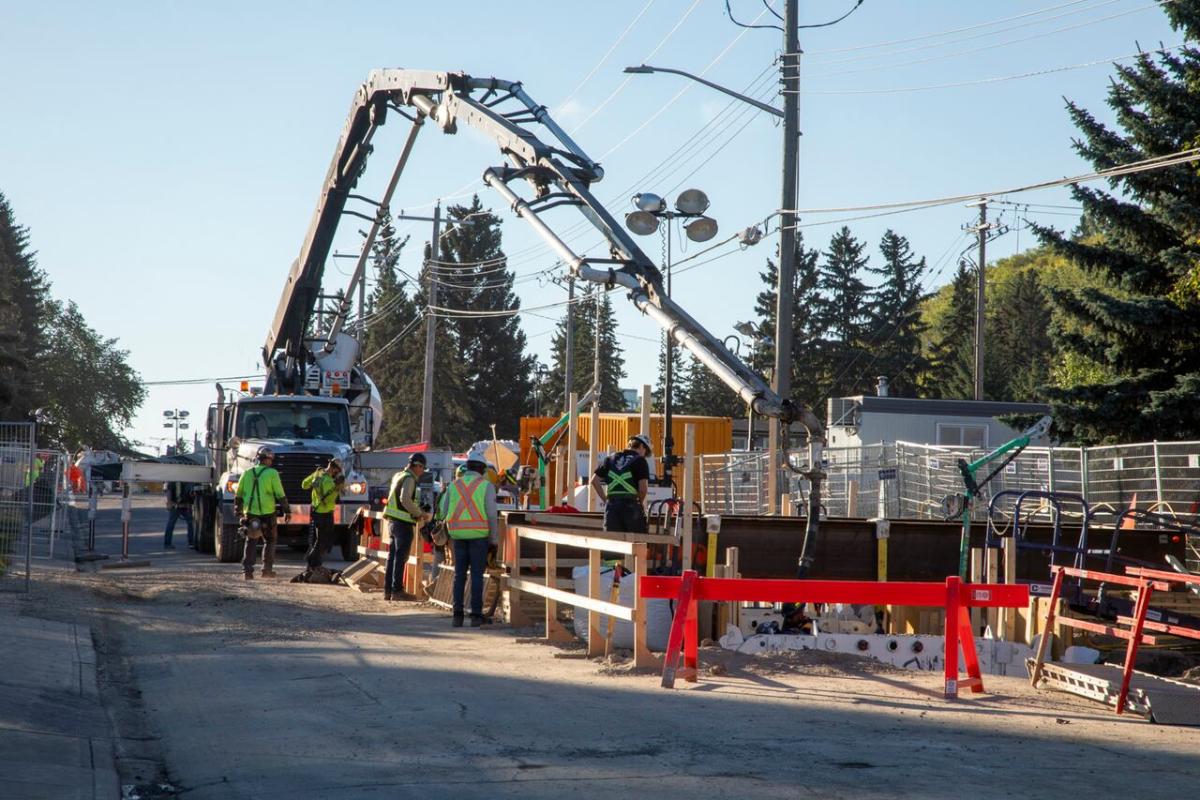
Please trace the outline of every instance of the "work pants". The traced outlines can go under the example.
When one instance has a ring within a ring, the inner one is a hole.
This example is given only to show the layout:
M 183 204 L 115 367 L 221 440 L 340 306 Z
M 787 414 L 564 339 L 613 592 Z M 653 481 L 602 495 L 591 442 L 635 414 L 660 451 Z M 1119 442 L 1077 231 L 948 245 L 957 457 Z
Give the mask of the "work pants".
M 464 616 L 464 596 L 468 569 L 470 572 L 471 585 L 470 612 L 473 618 L 482 618 L 484 572 L 486 565 L 489 540 L 486 536 L 472 539 L 454 539 L 454 578 L 452 599 L 454 616 L 460 618 Z
M 190 506 L 172 506 L 169 511 L 169 515 L 164 535 L 164 547 L 171 547 L 173 542 L 173 533 L 176 523 L 181 517 L 186 520 L 187 528 L 187 540 L 188 546 L 192 546 L 194 542 L 194 533 L 193 518 Z
M 306 560 L 309 567 L 322 566 L 323 556 L 333 545 L 335 541 L 335 530 L 332 511 L 328 512 L 315 512 L 311 513 L 311 520 L 309 528 L 309 549 L 306 556 Z
M 388 517 L 387 521 L 390 540 L 388 558 L 385 572 L 384 589 L 385 593 L 395 594 L 404 592 L 403 577 L 406 564 L 411 551 L 414 534 L 414 527 L 412 523 Z
M 248 524 L 256 519 L 260 521 L 263 535 L 261 540 L 246 538 L 244 557 L 242 562 L 244 573 L 252 574 L 256 563 L 259 541 L 263 543 L 263 572 L 269 572 L 273 571 L 277 538 L 276 518 L 273 514 L 269 515 L 248 517 Z
M 604 519 L 604 530 L 611 532 L 621 532 L 646 533 L 649 528 L 643 507 L 636 497 L 609 497 L 606 505 Z

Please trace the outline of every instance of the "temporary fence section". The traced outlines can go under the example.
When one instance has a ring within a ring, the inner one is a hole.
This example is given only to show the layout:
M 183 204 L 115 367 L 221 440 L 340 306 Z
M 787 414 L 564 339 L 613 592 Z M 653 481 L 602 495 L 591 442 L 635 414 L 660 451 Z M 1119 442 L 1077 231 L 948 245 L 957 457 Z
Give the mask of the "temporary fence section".
M 604 655 L 605 647 L 601 615 L 609 617 L 607 628 L 611 633 L 614 619 L 633 623 L 634 663 L 639 667 L 657 666 L 659 662 L 647 646 L 647 611 L 646 596 L 642 588 L 647 580 L 648 550 L 652 544 L 668 545 L 674 542 L 674 537 L 657 534 L 616 533 L 509 521 L 505 529 L 504 560 L 509 564 L 508 587 L 510 619 L 515 626 L 527 622 L 522 607 L 522 592 L 544 599 L 546 639 L 553 641 L 565 641 L 573 638 L 558 619 L 557 605 L 563 603 L 588 613 L 588 654 L 594 656 Z M 601 585 L 602 554 L 622 555 L 635 583 L 634 603 L 631 608 L 602 596 Z M 561 545 L 587 554 L 588 588 L 585 596 L 559 587 L 558 576 L 559 565 L 558 550 Z M 544 557 L 540 560 L 544 577 L 541 581 L 525 576 L 521 569 L 527 562 L 522 556 L 522 543 L 541 543 Z
M 663 665 L 662 686 L 673 689 L 677 672 L 689 682 L 697 681 L 699 636 L 697 611 L 699 602 L 837 603 L 871 605 L 895 605 L 943 608 L 945 613 L 945 697 L 956 698 L 960 688 L 969 688 L 974 692 L 983 692 L 983 686 L 974 636 L 968 612 L 970 608 L 1024 607 L 1029 601 L 1028 587 L 1021 585 L 987 584 L 963 584 L 957 576 L 947 577 L 944 583 L 704 578 L 691 569 L 680 576 L 649 576 L 640 580 L 639 598 L 665 598 L 675 601 L 675 610 Z M 960 643 L 968 677 L 960 681 L 958 656 Z M 678 670 L 682 654 L 683 670 Z
M 19 588 L 29 589 L 33 542 L 30 532 L 35 511 L 35 499 L 34 485 L 41 477 L 36 474 L 34 427 L 32 423 L 2 422 L 0 426 L 0 590 Z

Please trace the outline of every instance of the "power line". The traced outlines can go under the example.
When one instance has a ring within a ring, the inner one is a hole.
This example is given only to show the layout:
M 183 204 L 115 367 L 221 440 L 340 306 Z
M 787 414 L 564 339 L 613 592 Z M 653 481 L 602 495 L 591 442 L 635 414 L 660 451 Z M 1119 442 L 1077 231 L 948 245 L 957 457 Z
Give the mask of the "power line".
M 394 337 L 373 353 L 363 358 L 360 365 L 365 368 L 369 364 L 398 342 L 406 335 L 416 328 L 425 318 L 425 313 L 419 313 L 416 317 Z
M 842 76 L 927 63 L 977 53 L 1021 43 L 1097 24 L 1158 7 L 1174 0 L 1163 0 L 1163 3 L 1154 3 L 1100 18 L 1022 37 L 979 47 L 931 56 L 923 58 L 877 65 L 850 70 L 810 73 L 809 78 Z
M 575 97 L 578 93 L 591 79 L 651 7 L 656 0 L 649 0 L 641 10 L 625 28 L 600 59 L 573 90 L 561 101 L 555 107 L 562 108 Z
M 203 378 L 194 378 L 167 380 L 141 381 L 141 385 L 146 387 L 157 386 L 173 386 L 196 385 L 226 381 L 243 380 L 251 380 L 263 378 L 263 374 L 251 374 Z
M 1040 76 L 1118 62 L 1146 55 L 1145 50 L 1135 53 L 1109 58 L 1004 76 L 947 83 L 880 89 L 816 90 L 806 90 L 801 94 L 810 95 L 868 95 L 901 93 L 963 87 L 1003 82 Z M 1163 54 L 1184 48 L 1187 45 L 1181 44 L 1166 48 L 1162 48 L 1151 52 Z

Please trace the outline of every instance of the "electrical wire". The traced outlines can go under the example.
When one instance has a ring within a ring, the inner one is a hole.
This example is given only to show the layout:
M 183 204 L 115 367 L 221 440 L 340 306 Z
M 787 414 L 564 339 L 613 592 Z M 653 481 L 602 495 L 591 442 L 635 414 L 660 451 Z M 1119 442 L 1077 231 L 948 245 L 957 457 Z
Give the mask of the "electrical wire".
M 1135 53 L 1109 58 L 1004 76 L 947 83 L 879 89 L 815 90 L 803 90 L 802 95 L 872 95 L 902 93 L 964 87 L 1004 82 L 1041 76 L 1119 62 L 1147 55 L 1146 50 Z M 1185 43 L 1166 48 L 1161 48 L 1151 52 L 1164 54 L 1185 48 Z
M 1175 0 L 1163 0 L 1161 1 L 1096 19 L 1022 37 L 979 47 L 905 61 L 876 65 L 850 70 L 827 72 L 808 73 L 807 78 L 816 78 L 851 75 L 887 69 L 888 70 L 968 55 L 1026 42 L 1064 32 L 1075 30 L 1155 8 Z
M 636 15 L 616 39 L 600 59 L 573 90 L 561 101 L 555 107 L 560 109 L 570 102 L 591 79 L 612 54 L 650 8 L 656 0 L 648 0 L 644 7 Z
M 627 76 L 614 91 L 569 132 L 573 136 L 586 125 L 596 116 L 616 97 L 620 94 L 632 79 L 632 76 Z M 671 29 L 642 61 L 644 63 L 652 58 L 674 35 L 700 4 L 701 0 L 695 0 Z
M 373 353 L 365 357 L 361 360 L 360 365 L 365 368 L 369 364 L 398 342 L 405 336 L 417 327 L 424 319 L 426 315 L 420 312 L 413 320 L 394 337 Z
M 196 385 L 226 381 L 243 380 L 253 380 L 265 377 L 260 373 L 255 374 L 251 374 L 205 378 L 196 378 L 165 380 L 141 381 L 140 384 L 147 387 L 158 386 L 173 386 Z

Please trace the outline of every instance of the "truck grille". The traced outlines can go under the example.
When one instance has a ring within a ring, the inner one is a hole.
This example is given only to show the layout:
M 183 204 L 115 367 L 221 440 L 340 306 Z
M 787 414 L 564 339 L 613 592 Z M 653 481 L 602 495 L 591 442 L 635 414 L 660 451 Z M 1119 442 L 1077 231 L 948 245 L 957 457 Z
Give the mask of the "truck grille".
M 301 481 L 315 470 L 328 464 L 329 456 L 315 453 L 278 453 L 275 457 L 274 466 L 279 473 L 289 503 L 311 503 L 311 491 L 301 488 Z

